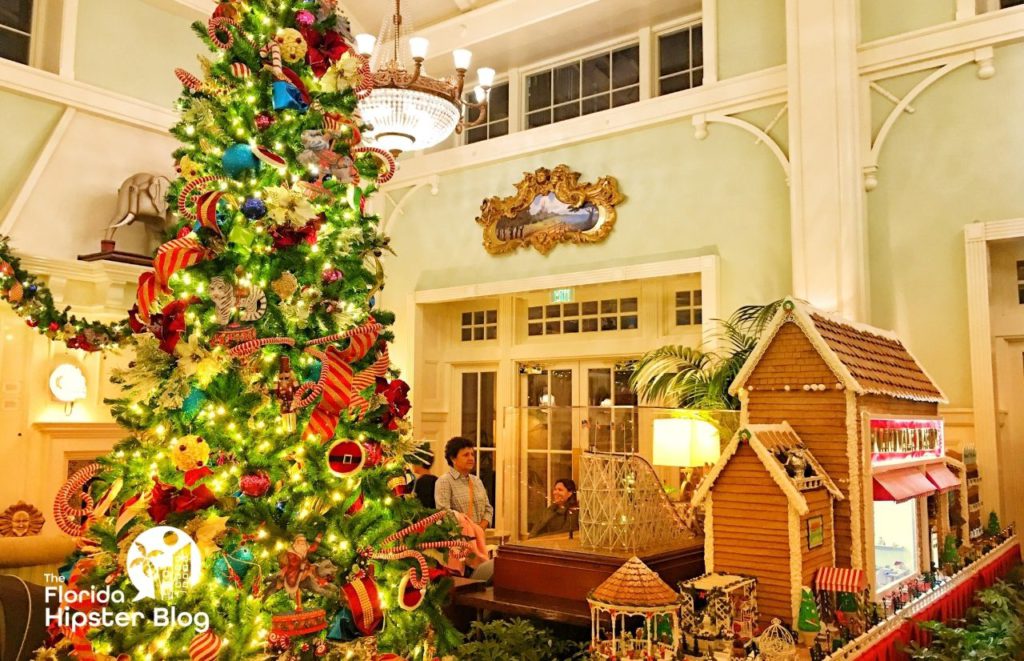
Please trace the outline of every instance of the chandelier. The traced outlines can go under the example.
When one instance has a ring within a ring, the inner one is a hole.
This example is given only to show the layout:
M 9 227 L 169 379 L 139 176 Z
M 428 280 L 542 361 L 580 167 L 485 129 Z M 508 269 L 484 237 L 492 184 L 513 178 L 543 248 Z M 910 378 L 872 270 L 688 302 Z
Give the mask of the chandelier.
M 463 97 L 465 78 L 471 59 L 471 52 L 461 48 L 453 51 L 455 76 L 443 79 L 429 77 L 423 68 L 428 46 L 428 39 L 408 35 L 414 30 L 401 14 L 401 0 L 394 0 L 394 15 L 383 22 L 378 39 L 368 34 L 356 35 L 357 52 L 369 60 L 373 78 L 373 90 L 358 102 L 362 118 L 373 128 L 368 134 L 374 145 L 397 155 L 401 151 L 422 150 L 438 144 L 451 135 L 484 122 L 487 112 L 487 100 L 495 73 L 490 67 L 477 69 L 478 86 L 474 89 L 475 103 L 465 101 Z M 471 121 L 463 117 L 464 109 L 477 111 L 477 117 Z

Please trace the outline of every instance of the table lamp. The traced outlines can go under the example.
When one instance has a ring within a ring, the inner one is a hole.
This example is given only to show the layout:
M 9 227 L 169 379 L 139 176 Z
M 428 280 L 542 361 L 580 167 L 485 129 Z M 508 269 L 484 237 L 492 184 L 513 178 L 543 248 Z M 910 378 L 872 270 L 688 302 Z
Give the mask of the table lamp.
M 653 465 L 678 467 L 684 470 L 686 483 L 690 481 L 694 469 L 716 462 L 720 455 L 720 441 L 718 429 L 708 421 L 692 418 L 664 418 L 653 421 L 653 456 L 652 461 Z

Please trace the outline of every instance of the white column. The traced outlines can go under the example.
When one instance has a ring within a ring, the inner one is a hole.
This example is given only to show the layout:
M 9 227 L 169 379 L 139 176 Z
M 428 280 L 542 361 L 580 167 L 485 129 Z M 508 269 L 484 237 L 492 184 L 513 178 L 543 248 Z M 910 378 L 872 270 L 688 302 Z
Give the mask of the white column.
M 718 81 L 717 18 L 717 0 L 702 0 L 702 9 L 701 16 L 703 40 L 703 58 L 704 66 L 703 85 L 709 85 Z
M 864 194 L 861 171 L 860 106 L 856 49 L 859 36 L 856 0 L 787 0 L 787 57 L 791 178 L 790 186 L 793 284 L 795 294 L 815 305 L 854 319 L 865 319 L 868 310 L 865 241 Z

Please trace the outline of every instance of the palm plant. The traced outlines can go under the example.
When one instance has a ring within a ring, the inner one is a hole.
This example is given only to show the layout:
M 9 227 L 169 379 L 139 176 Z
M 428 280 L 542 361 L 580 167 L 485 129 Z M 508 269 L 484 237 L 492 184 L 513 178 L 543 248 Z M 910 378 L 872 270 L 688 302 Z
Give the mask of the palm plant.
M 739 410 L 740 401 L 728 392 L 728 388 L 749 356 L 767 325 L 783 301 L 778 300 L 765 305 L 750 305 L 739 307 L 727 320 L 718 320 L 719 326 L 717 333 L 722 348 L 716 351 L 707 351 L 679 345 L 662 346 L 645 354 L 637 362 L 629 385 L 644 400 L 661 402 L 688 409 L 721 410 Z

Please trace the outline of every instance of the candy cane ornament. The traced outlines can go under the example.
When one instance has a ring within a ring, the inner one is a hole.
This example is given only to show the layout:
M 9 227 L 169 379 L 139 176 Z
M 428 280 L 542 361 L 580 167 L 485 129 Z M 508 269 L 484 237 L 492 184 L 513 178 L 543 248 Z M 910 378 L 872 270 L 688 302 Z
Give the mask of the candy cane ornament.
M 101 472 L 102 466 L 97 463 L 92 463 L 75 472 L 58 491 L 54 505 L 55 524 L 65 533 L 74 537 L 80 537 L 84 531 L 85 525 L 78 520 L 84 517 L 88 517 L 94 511 L 94 502 L 91 496 L 82 490 L 85 484 Z M 83 507 L 73 507 L 70 503 L 71 496 L 80 494 Z
M 179 194 L 177 202 L 178 206 L 178 211 L 181 216 L 193 221 L 197 220 L 198 216 L 195 210 L 195 201 L 192 196 L 199 197 L 202 193 L 201 189 L 205 188 L 205 185 L 221 179 L 215 176 L 206 176 L 193 179 L 185 184 Z
M 377 184 L 384 184 L 391 180 L 395 174 L 397 169 L 397 165 L 395 160 L 391 153 L 378 147 L 359 147 L 352 150 L 351 154 L 355 157 L 361 154 L 368 153 L 372 154 L 382 160 L 387 167 L 387 171 L 377 175 Z

